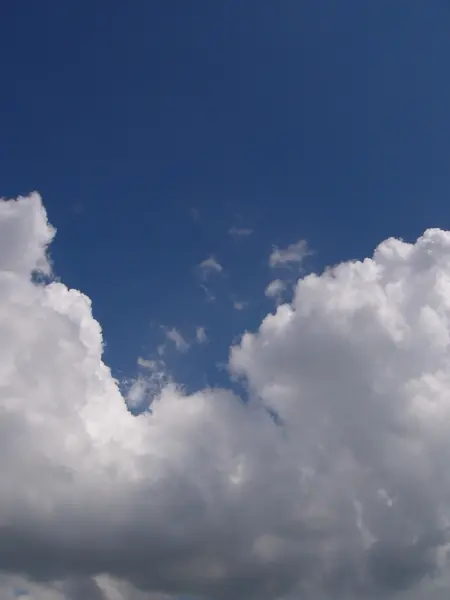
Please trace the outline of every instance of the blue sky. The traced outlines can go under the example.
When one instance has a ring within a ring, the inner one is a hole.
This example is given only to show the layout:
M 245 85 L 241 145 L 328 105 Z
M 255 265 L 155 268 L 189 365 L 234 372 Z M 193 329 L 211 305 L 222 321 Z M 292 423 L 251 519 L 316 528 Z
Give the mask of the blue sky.
M 450 168 L 450 0 L 21 0 L 1 3 L 0 12 L 0 434 L 0 600 L 68 600 L 305 599 L 445 600 L 450 589 L 450 476 Z M 45 249 L 49 246 L 55 274 L 64 284 L 53 283 Z M 290 303 L 289 288 L 298 277 L 297 292 Z M 186 387 L 166 385 L 168 375 Z M 161 360 L 148 378 L 150 361 Z M 151 387 L 162 376 L 157 395 Z
M 103 326 L 107 343 L 106 360 L 117 376 L 134 376 L 137 356 L 151 357 L 165 336 L 160 326 L 177 327 L 186 338 L 194 338 L 196 326 L 205 326 L 211 343 L 184 354 L 169 352 L 167 359 L 180 379 L 193 386 L 221 379 L 215 363 L 225 360 L 232 337 L 246 328 L 254 329 L 274 304 L 264 296 L 264 288 L 274 277 L 267 264 L 272 245 L 283 247 L 305 238 L 315 254 L 306 261 L 306 269 L 317 270 L 345 259 L 368 256 L 379 242 L 392 235 L 413 240 L 428 226 L 449 227 L 450 83 L 448 76 L 450 5 L 448 1 L 386 0 L 307 0 L 210 2 L 203 0 L 56 2 L 3 2 L 0 23 L 2 92 L 0 96 L 1 134 L 0 155 L 1 195 L 12 197 L 38 189 L 58 234 L 51 250 L 57 275 L 92 298 L 94 314 Z M 224 268 L 207 282 L 217 300 L 207 303 L 195 266 L 213 254 Z M 253 235 L 236 239 L 227 233 L 231 227 L 252 228 Z M 247 310 L 235 311 L 233 300 L 249 302 Z

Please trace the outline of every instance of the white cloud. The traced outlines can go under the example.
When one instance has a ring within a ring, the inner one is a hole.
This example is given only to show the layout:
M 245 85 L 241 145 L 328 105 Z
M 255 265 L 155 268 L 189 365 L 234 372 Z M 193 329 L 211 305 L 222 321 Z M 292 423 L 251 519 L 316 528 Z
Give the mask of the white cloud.
M 152 412 L 132 417 L 109 369 L 102 362 L 102 331 L 92 316 L 89 298 L 58 283 L 37 285 L 29 277 L 36 264 L 49 271 L 44 248 L 53 236 L 38 196 L 12 204 L 0 203 L 0 488 L 0 597 L 10 600 L 19 589 L 34 600 L 163 600 L 161 594 L 201 596 L 205 598 L 304 598 L 308 600 L 375 598 L 386 600 L 444 600 L 450 591 L 447 557 L 450 516 L 450 483 L 447 458 L 450 451 L 450 363 L 448 355 L 450 319 L 450 233 L 431 229 L 413 245 L 390 239 L 379 246 L 371 260 L 342 264 L 320 276 L 312 275 L 299 280 L 292 304 L 284 304 L 231 351 L 231 372 L 246 378 L 251 399 L 247 405 L 229 391 L 205 389 L 189 396 L 170 383 L 152 398 Z M 4 242 L 13 221 L 17 235 Z
M 304 240 L 299 240 L 298 242 L 291 244 L 286 249 L 281 249 L 275 246 L 269 258 L 269 266 L 273 268 L 287 266 L 293 263 L 297 263 L 301 264 L 307 256 L 311 254 L 306 241 Z
M 196 339 L 198 343 L 202 344 L 208 341 L 208 337 L 206 333 L 205 327 L 198 327 L 196 330 Z
M 190 345 L 184 338 L 180 332 L 176 328 L 173 328 L 166 330 L 166 337 L 175 344 L 178 351 L 184 352 L 189 349 Z
M 126 395 L 126 401 L 128 406 L 133 409 L 143 406 L 142 405 L 145 401 L 148 391 L 147 387 L 147 383 L 145 379 L 140 377 L 133 381 Z
M 299 281 L 292 305 L 281 305 L 275 314 L 267 316 L 256 334 L 245 334 L 240 346 L 232 350 L 231 363 L 234 372 L 245 376 L 253 391 L 285 424 L 286 435 L 296 437 L 295 449 L 307 484 L 301 512 L 305 520 L 318 516 L 327 531 L 327 543 L 315 557 L 330 569 L 326 576 L 341 577 L 346 572 L 356 593 L 364 594 L 378 590 L 383 597 L 396 588 L 409 587 L 433 572 L 441 543 L 448 541 L 449 508 L 450 490 L 444 458 L 450 449 L 450 394 L 450 363 L 448 358 L 450 314 L 450 233 L 430 229 L 414 246 L 392 239 L 380 245 L 372 259 L 342 264 L 320 276 L 312 275 Z M 351 502 L 359 502 L 359 515 L 351 514 Z M 367 548 L 365 542 L 371 535 L 377 542 Z M 381 499 L 382 491 L 392 500 L 390 505 Z M 363 521 L 365 536 L 361 535 Z
M 276 279 L 269 283 L 265 290 L 265 295 L 272 298 L 275 297 L 279 297 L 284 290 L 285 290 L 286 286 L 285 282 L 279 279 Z
M 206 302 L 212 302 L 216 300 L 216 298 L 209 288 L 208 288 L 204 285 L 200 284 L 201 289 L 202 288 L 205 293 L 206 298 Z
M 123 382 L 126 390 L 125 399 L 127 405 L 130 409 L 141 411 L 146 410 L 151 404 L 153 400 L 169 382 L 170 378 L 166 374 L 166 370 L 165 363 L 161 360 L 149 360 L 138 357 L 137 364 L 147 371 L 145 374 L 141 374 L 133 380 Z
M 158 369 L 159 361 L 149 359 L 145 359 L 141 357 L 138 357 L 137 362 L 137 364 L 143 368 L 150 370 L 150 371 L 154 371 Z
M 233 226 L 229 230 L 228 234 L 234 237 L 247 237 L 253 234 L 253 229 L 249 228 L 241 228 Z
M 235 309 L 236 310 L 241 311 L 248 307 L 248 303 L 244 301 L 233 301 L 233 306 Z
M 0 270 L 26 275 L 33 269 L 38 269 L 47 275 L 51 270 L 50 262 L 45 254 L 44 249 L 52 240 L 56 231 L 42 220 L 38 194 L 33 194 L 29 197 L 7 201 L 0 199 L 2 227 L 2 234 L 0 238 Z
M 202 261 L 199 266 L 200 272 L 204 279 L 208 278 L 211 274 L 216 273 L 222 273 L 223 269 L 222 265 L 217 261 L 215 257 L 211 256 L 210 257 Z

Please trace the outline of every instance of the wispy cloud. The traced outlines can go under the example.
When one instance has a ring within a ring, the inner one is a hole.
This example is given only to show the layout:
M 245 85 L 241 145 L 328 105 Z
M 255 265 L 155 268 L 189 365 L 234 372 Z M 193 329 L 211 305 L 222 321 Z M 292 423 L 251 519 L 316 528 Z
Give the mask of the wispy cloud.
M 212 274 L 217 273 L 222 273 L 223 269 L 222 265 L 218 262 L 214 256 L 211 256 L 201 262 L 199 266 L 200 272 L 203 278 L 206 279 Z
M 305 239 L 301 239 L 295 243 L 291 244 L 284 249 L 274 246 L 269 258 L 269 263 L 270 267 L 288 266 L 289 264 L 296 263 L 301 264 L 306 257 L 312 254 Z
M 148 371 L 145 375 L 141 374 L 135 379 L 130 381 L 126 394 L 126 400 L 127 406 L 131 409 L 136 409 L 143 410 L 149 407 L 152 401 L 153 396 L 161 392 L 162 387 L 168 383 L 169 379 L 165 373 L 165 365 L 164 361 L 160 360 L 145 359 L 139 356 L 136 363 L 144 369 Z
M 265 290 L 265 295 L 272 298 L 280 296 L 281 293 L 285 290 L 286 286 L 285 282 L 284 282 L 280 279 L 276 279 L 271 282 L 268 285 Z
M 215 296 L 208 287 L 202 284 L 200 284 L 200 286 L 203 290 L 205 293 L 207 302 L 212 302 L 216 300 L 216 298 Z
M 198 327 L 196 331 L 196 339 L 199 344 L 202 344 L 207 342 L 208 341 L 208 337 L 206 333 L 205 327 Z
M 254 233 L 253 229 L 249 228 L 241 228 L 233 226 L 228 231 L 229 235 L 236 237 L 246 237 L 251 235 Z
M 189 349 L 190 345 L 176 328 L 172 328 L 165 331 L 168 340 L 172 341 L 180 352 L 185 352 Z
M 143 368 L 153 371 L 157 369 L 160 361 L 145 359 L 141 357 L 138 357 L 137 362 L 137 364 Z
M 244 301 L 233 301 L 233 305 L 236 310 L 241 311 L 248 307 L 248 302 Z

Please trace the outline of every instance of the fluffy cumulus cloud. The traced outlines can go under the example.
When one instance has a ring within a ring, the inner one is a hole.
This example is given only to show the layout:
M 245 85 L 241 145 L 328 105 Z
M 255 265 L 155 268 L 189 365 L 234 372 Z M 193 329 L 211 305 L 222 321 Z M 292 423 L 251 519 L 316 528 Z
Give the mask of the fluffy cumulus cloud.
M 245 403 L 227 390 L 205 389 L 188 396 L 170 382 L 151 397 L 150 410 L 133 417 L 102 357 L 102 334 L 87 297 L 56 282 L 46 283 L 31 275 L 35 269 L 51 272 L 45 251 L 54 234 L 38 196 L 0 203 L 0 598 L 7 600 L 160 600 L 190 596 L 210 599 L 297 598 L 316 600 L 364 598 L 444 600 L 450 591 L 448 560 L 450 513 L 450 481 L 447 458 L 450 451 L 450 368 L 449 357 L 450 293 L 450 233 L 430 229 L 414 245 L 391 239 L 379 245 L 372 259 L 342 264 L 320 275 L 309 275 L 298 282 L 292 303 L 282 305 L 230 352 L 230 370 L 244 379 L 250 394 Z

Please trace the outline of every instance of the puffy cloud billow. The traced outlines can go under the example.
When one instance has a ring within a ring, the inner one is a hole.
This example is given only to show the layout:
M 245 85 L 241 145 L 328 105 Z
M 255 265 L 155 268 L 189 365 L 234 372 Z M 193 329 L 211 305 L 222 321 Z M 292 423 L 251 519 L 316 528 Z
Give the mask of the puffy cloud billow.
M 449 594 L 448 553 L 450 546 L 450 373 L 449 350 L 450 298 L 450 232 L 430 229 L 413 245 L 392 238 L 382 243 L 369 260 L 341 264 L 321 274 L 299 279 L 292 303 L 280 305 L 254 333 L 247 333 L 230 353 L 230 371 L 242 378 L 250 393 L 246 403 L 227 390 L 205 389 L 188 396 L 170 382 L 152 401 L 151 411 L 133 417 L 102 357 L 102 334 L 86 296 L 57 282 L 42 282 L 35 272 L 51 273 L 46 251 L 54 236 L 39 195 L 0 203 L 0 598 L 7 600 L 160 600 L 183 596 L 222 599 L 300 598 L 309 600 L 385 598 L 443 600 Z

